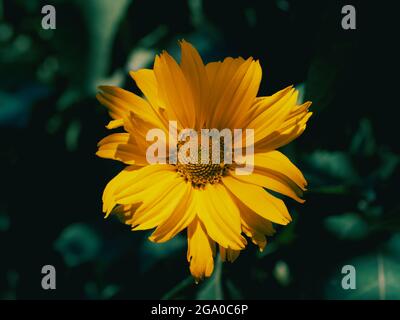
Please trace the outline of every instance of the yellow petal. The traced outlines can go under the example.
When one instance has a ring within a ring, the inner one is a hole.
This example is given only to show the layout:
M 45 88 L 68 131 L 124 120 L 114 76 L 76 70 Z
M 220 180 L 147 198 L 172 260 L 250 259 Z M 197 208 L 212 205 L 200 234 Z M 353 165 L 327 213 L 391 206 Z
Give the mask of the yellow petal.
M 215 241 L 224 247 L 239 250 L 244 248 L 246 244 L 246 240 L 241 234 L 240 212 L 225 188 L 220 184 L 214 184 L 216 185 L 207 184 L 203 190 L 195 190 L 198 194 L 199 203 L 198 216 L 205 226 L 210 237 Z
M 265 248 L 267 244 L 267 239 L 265 235 L 255 229 L 248 227 L 243 221 L 243 231 L 250 239 L 251 237 L 252 242 L 259 247 L 259 251 L 261 252 L 264 251 Z
M 238 250 L 227 249 L 221 246 L 219 246 L 219 249 L 221 260 L 225 262 L 225 261 L 234 262 L 240 254 L 240 251 Z
M 248 128 L 255 129 L 254 141 L 256 142 L 262 139 L 267 136 L 280 127 L 291 112 L 292 108 L 296 106 L 298 93 L 295 89 L 290 89 L 276 102 L 269 107 L 265 107 L 263 112 L 262 112 L 257 116 L 248 124 Z M 269 101 L 265 100 L 267 105 L 269 105 Z
M 148 164 L 146 158 L 144 151 L 139 149 L 136 143 L 128 133 L 116 133 L 108 136 L 101 140 L 98 144 L 99 149 L 96 153 L 99 157 L 118 160 L 128 164 L 134 164 L 143 166 Z M 142 151 L 142 155 L 140 152 Z
M 125 90 L 114 86 L 100 86 L 99 88 L 102 92 L 98 93 L 96 96 L 100 103 L 107 107 L 112 118 L 118 120 L 127 118 L 132 113 L 148 122 L 152 123 L 154 127 L 161 128 L 165 128 L 165 124 L 154 111 L 147 101 L 131 92 Z
M 108 183 L 103 193 L 103 211 L 106 212 L 106 216 L 109 215 L 116 204 L 121 204 L 130 205 L 135 203 L 145 201 L 149 196 L 158 195 L 155 191 L 160 192 L 165 190 L 167 185 L 172 187 L 174 179 L 176 178 L 176 173 L 173 167 L 174 166 L 153 164 L 139 169 L 135 166 L 131 166 L 127 167 L 122 171 Z M 165 180 L 148 181 L 148 177 L 153 178 L 155 175 L 160 179 L 160 175 Z M 151 193 L 145 188 L 152 185 Z M 170 174 L 165 174 L 167 172 Z
M 223 61 L 211 62 L 206 65 L 206 70 L 209 82 L 212 86 L 210 87 L 218 86 L 223 89 L 222 84 L 225 82 L 221 80 L 226 79 L 225 83 L 231 79 L 237 70 L 245 61 L 242 57 L 236 58 L 227 57 Z M 213 89 L 214 92 L 219 91 Z
M 114 190 L 115 201 L 120 204 L 132 204 L 138 202 L 146 202 L 150 203 L 157 200 L 159 198 L 169 190 L 184 180 L 176 174 L 175 167 L 168 165 L 164 165 L 152 164 L 137 170 L 137 176 L 136 174 L 134 181 L 130 180 L 122 181 Z
M 249 175 L 237 175 L 233 173 L 234 177 L 240 181 L 247 183 L 251 183 L 271 190 L 280 193 L 289 197 L 301 203 L 304 203 L 304 200 L 300 198 L 304 192 L 295 184 L 291 183 L 280 174 L 279 173 L 273 174 L 267 171 L 257 171 L 257 170 Z
M 251 106 L 249 111 L 247 115 L 248 117 L 248 122 L 243 126 L 247 127 L 250 122 L 252 121 L 264 112 L 265 112 L 270 108 L 277 103 L 289 93 L 293 87 L 292 85 L 281 90 L 270 96 L 265 96 L 257 97 L 254 101 L 253 105 Z
M 161 100 L 165 102 L 165 108 L 168 114 L 168 119 L 178 121 L 183 128 L 194 128 L 195 122 L 195 110 L 193 98 L 190 88 L 180 66 L 176 62 L 168 53 L 164 52 L 161 55 L 156 57 L 154 65 L 154 71 L 158 86 L 158 93 Z
M 210 89 L 205 66 L 197 50 L 189 43 L 184 40 L 180 42 L 181 48 L 181 67 L 184 75 L 191 90 L 194 101 L 196 120 L 196 124 L 195 129 L 198 130 L 204 127 L 205 118 L 206 116 L 209 91 Z
M 222 99 L 222 95 L 227 85 L 232 79 L 240 66 L 244 64 L 245 60 L 242 58 L 238 58 L 234 59 L 229 57 L 222 62 L 211 62 L 206 65 L 206 71 L 210 86 L 209 98 L 208 99 L 207 109 L 206 128 L 213 128 L 224 129 L 221 127 L 219 127 L 219 123 L 221 116 L 219 113 L 217 117 L 215 114 L 217 108 L 220 103 L 223 103 Z
M 207 75 L 211 88 L 212 88 L 213 98 L 211 101 L 218 100 L 219 98 L 218 94 L 220 90 L 218 89 L 223 89 L 225 84 L 230 81 L 239 68 L 245 61 L 242 57 L 236 58 L 227 57 L 221 62 L 219 61 L 215 62 L 211 62 L 206 65 L 206 69 Z
M 231 176 L 223 177 L 223 182 L 226 187 L 241 201 L 249 208 L 264 218 L 278 224 L 286 225 L 292 220 L 283 201 L 271 195 L 261 187 L 251 184 L 242 182 Z
M 254 61 L 250 58 L 243 62 L 236 60 L 226 60 L 220 65 L 218 74 L 214 78 L 214 82 L 210 87 L 212 91 L 210 97 L 210 109 L 211 121 L 209 121 L 210 128 L 236 128 L 235 124 L 239 124 L 253 103 L 258 91 L 261 78 L 261 68 L 258 61 Z
M 141 69 L 137 71 L 131 71 L 130 74 L 133 79 L 138 87 L 150 103 L 155 107 L 162 107 L 163 102 L 159 100 L 158 93 L 157 83 L 155 75 L 153 70 L 147 69 Z
M 125 90 L 118 87 L 112 86 L 101 86 L 98 88 L 102 91 L 97 94 L 98 100 L 104 105 L 108 108 L 114 119 L 123 118 L 124 115 L 129 114 L 129 112 L 137 112 L 141 114 L 147 113 L 149 109 L 148 103 L 143 99 L 131 92 Z
M 192 222 L 196 215 L 197 209 L 197 202 L 196 194 L 191 188 L 190 184 L 187 184 L 188 189 L 182 200 L 178 206 L 170 216 L 161 224 L 157 228 L 152 234 L 149 238 L 151 241 L 160 243 L 167 241 L 172 238 L 178 233 L 185 228 Z
M 124 122 L 122 118 L 121 119 L 113 120 L 112 120 L 107 124 L 106 128 L 111 130 L 112 129 L 113 129 L 123 126 Z
M 136 176 L 138 171 L 135 166 L 128 166 L 123 170 L 108 183 L 104 190 L 102 198 L 103 202 L 103 212 L 105 212 L 107 217 L 111 212 L 116 205 L 115 196 L 114 194 L 116 189 L 122 184 L 133 182 Z
M 307 121 L 308 121 L 312 114 L 312 112 L 306 112 L 293 119 L 288 118 L 281 126 L 258 142 L 256 142 L 255 147 L 256 152 L 265 152 L 279 148 L 289 143 L 298 137 L 303 133 L 306 128 Z
M 193 276 L 197 282 L 205 277 L 210 277 L 213 271 L 214 267 L 215 244 L 208 236 L 203 225 L 197 217 L 188 225 L 188 247 L 187 258 L 190 265 L 190 271 Z
M 261 251 L 263 251 L 267 243 L 266 235 L 271 236 L 275 233 L 275 231 L 272 224 L 270 220 L 265 219 L 251 210 L 238 200 L 237 199 L 237 204 L 240 210 L 241 214 L 242 227 L 243 231 L 247 236 L 251 238 L 253 243 L 257 245 Z
M 224 118 L 227 121 L 224 121 L 222 127 L 233 128 L 241 128 L 241 125 L 247 117 L 247 113 L 254 101 L 257 95 L 259 88 L 262 76 L 262 70 L 260 64 L 258 60 L 252 62 L 241 79 L 241 70 L 240 68 L 231 83 L 238 81 L 240 78 L 240 83 L 237 87 L 227 110 L 226 111 L 229 116 Z
M 126 224 L 129 224 L 128 221 L 133 218 L 132 217 L 139 205 L 137 204 L 133 205 L 118 205 L 112 210 L 111 214 L 115 215 L 120 221 Z
M 134 113 L 131 112 L 129 116 L 125 118 L 124 125 L 125 130 L 129 132 L 131 136 L 134 136 L 134 140 L 138 149 L 145 154 L 148 147 L 155 141 L 147 141 L 146 137 L 150 130 L 155 129 L 161 129 L 164 135 L 158 138 L 166 144 L 164 145 L 168 145 L 168 133 L 167 129 L 163 126 L 159 127 L 154 123 L 150 121 L 145 120 Z
M 150 103 L 154 112 L 163 124 L 163 127 L 159 127 L 162 129 L 168 128 L 167 118 L 164 113 L 165 101 L 163 101 L 158 93 L 158 86 L 156 78 L 153 70 L 147 69 L 141 69 L 135 72 L 131 70 L 130 75 L 134 80 L 139 88 L 143 93 L 147 99 Z
M 280 152 L 275 150 L 276 151 L 272 151 L 264 153 L 255 153 L 254 158 L 255 170 L 260 173 L 268 173 L 281 178 L 285 180 L 289 184 L 292 182 L 304 191 L 307 184 L 307 182 L 301 172 L 285 155 Z
M 174 212 L 179 210 L 180 205 L 186 200 L 185 198 L 190 190 L 191 186 L 182 179 L 181 179 L 180 183 L 175 186 L 161 198 L 151 202 L 142 204 L 136 211 L 130 222 L 134 230 L 143 230 L 155 228 L 166 221 Z M 148 192 L 152 192 L 150 187 Z M 177 218 L 174 223 L 178 223 Z M 182 212 L 180 212 L 181 216 Z

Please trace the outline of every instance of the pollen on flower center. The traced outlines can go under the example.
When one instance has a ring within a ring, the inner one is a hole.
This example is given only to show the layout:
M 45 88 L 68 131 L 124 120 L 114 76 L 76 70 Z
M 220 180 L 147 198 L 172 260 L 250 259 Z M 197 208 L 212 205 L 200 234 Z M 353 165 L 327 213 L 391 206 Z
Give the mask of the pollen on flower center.
M 221 181 L 222 177 L 226 175 L 228 171 L 233 165 L 224 163 L 224 145 L 221 140 L 220 146 L 219 155 L 220 163 L 212 163 L 212 157 L 214 152 L 219 152 L 212 148 L 210 142 L 208 158 L 208 163 L 202 163 L 201 159 L 201 146 L 198 147 L 198 155 L 196 160 L 189 156 L 190 162 L 188 163 L 180 163 L 179 159 L 176 165 L 176 169 L 179 174 L 187 181 L 191 183 L 193 187 L 198 188 L 204 187 L 208 183 L 213 184 Z M 178 152 L 182 144 L 178 142 Z

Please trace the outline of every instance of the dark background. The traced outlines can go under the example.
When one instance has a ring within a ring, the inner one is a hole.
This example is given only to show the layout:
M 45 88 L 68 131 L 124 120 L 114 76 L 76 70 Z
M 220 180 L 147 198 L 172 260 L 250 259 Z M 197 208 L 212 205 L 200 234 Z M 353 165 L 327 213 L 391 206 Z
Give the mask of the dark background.
M 400 299 L 400 249 L 398 112 L 399 102 L 395 67 L 396 53 L 387 46 L 399 40 L 394 3 L 359 1 L 303 1 L 287 0 L 265 1 L 164 1 L 146 0 L 29 1 L 0 1 L 0 241 L 0 299 L 174 299 L 178 298 L 239 299 Z M 185 233 L 163 245 L 155 245 L 146 240 L 146 232 L 130 232 L 129 228 L 113 218 L 104 220 L 101 210 L 101 196 L 104 186 L 123 166 L 115 161 L 100 159 L 95 156 L 97 142 L 108 133 L 104 126 L 108 120 L 106 110 L 94 98 L 97 84 L 113 84 L 138 92 L 128 74 L 128 70 L 152 66 L 154 55 L 165 49 L 179 58 L 178 40 L 183 38 L 194 44 L 206 62 L 222 59 L 227 56 L 252 56 L 260 60 L 263 70 L 263 80 L 259 95 L 267 95 L 294 83 L 307 100 L 313 100 L 313 114 L 305 134 L 282 150 L 302 169 L 309 183 L 305 206 L 286 200 L 295 220 L 287 228 L 279 228 L 262 255 L 250 244 L 234 264 L 217 262 L 213 277 L 197 286 L 190 276 L 186 257 Z M 41 267 L 47 264 L 54 265 L 57 271 L 57 289 L 46 291 L 41 288 Z M 55 5 L 57 12 L 57 30 L 41 29 L 41 7 L 45 4 Z M 357 14 L 357 30 L 341 29 L 341 7 L 346 4 L 354 4 Z M 357 270 L 357 290 L 341 289 L 341 268 L 348 263 Z

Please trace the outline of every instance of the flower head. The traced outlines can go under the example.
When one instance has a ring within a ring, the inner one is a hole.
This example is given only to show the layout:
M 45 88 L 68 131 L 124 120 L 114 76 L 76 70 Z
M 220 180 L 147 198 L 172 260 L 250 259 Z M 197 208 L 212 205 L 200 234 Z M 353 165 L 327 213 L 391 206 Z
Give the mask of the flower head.
M 106 126 L 111 130 L 122 126 L 125 133 L 113 133 L 99 142 L 98 156 L 122 161 L 128 166 L 107 184 L 103 196 L 103 209 L 107 216 L 111 213 L 117 214 L 135 230 L 155 229 L 149 239 L 155 242 L 165 242 L 186 229 L 188 241 L 187 257 L 192 275 L 197 281 L 212 274 L 217 248 L 222 260 L 234 261 L 247 244 L 247 237 L 263 251 L 267 242 L 266 237 L 274 234 L 273 223 L 285 225 L 291 221 L 291 217 L 283 201 L 268 191 L 274 191 L 300 202 L 307 183 L 301 172 L 289 159 L 276 149 L 290 142 L 302 133 L 311 114 L 308 110 L 311 103 L 297 104 L 298 92 L 290 86 L 270 96 L 257 96 L 261 79 L 260 63 L 252 58 L 227 58 L 223 61 L 212 62 L 205 65 L 195 48 L 182 40 L 180 65 L 166 51 L 156 57 L 153 69 L 141 69 L 130 74 L 143 94 L 143 98 L 131 92 L 113 86 L 101 86 L 97 99 L 107 107 L 113 120 Z M 225 137 L 219 140 L 218 155 L 214 157 L 215 147 L 201 143 L 193 144 L 188 155 L 189 161 L 183 161 L 179 154 L 188 154 L 183 140 L 175 141 L 171 135 L 171 121 L 175 123 L 178 135 L 187 127 L 199 133 L 202 129 L 233 130 L 233 137 L 238 138 L 235 129 L 252 129 L 252 139 L 247 140 L 241 135 L 233 148 L 235 152 L 250 147 L 255 151 L 250 156 L 246 153 L 241 162 L 235 160 L 228 162 L 224 157 L 228 143 Z M 163 143 L 171 150 L 163 162 L 149 164 L 147 152 L 151 144 L 148 133 L 155 128 L 166 134 L 158 136 L 158 143 Z M 253 162 L 252 171 L 247 174 L 240 174 L 236 169 L 247 162 Z M 215 158 L 220 161 L 207 161 Z

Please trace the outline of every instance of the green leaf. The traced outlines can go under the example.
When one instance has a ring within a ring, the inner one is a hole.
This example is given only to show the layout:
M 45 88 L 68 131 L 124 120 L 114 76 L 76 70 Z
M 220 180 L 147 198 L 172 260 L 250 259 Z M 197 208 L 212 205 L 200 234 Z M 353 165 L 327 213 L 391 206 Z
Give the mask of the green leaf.
M 357 178 L 357 174 L 355 169 L 349 157 L 346 153 L 338 151 L 333 152 L 324 150 L 315 151 L 307 157 L 306 162 L 315 171 L 328 176 L 335 178 L 346 181 L 351 180 Z
M 338 238 L 342 240 L 358 240 L 364 238 L 368 233 L 368 226 L 366 222 L 356 213 L 349 212 L 340 215 L 330 216 L 325 219 L 324 224 L 327 230 Z
M 87 92 L 96 92 L 96 87 L 106 74 L 111 56 L 111 50 L 114 39 L 121 20 L 126 13 L 131 0 L 107 1 L 109 0 L 89 0 L 85 1 L 76 1 L 80 7 L 85 18 L 89 35 L 89 40 L 88 61 L 85 80 L 85 88 Z
M 349 192 L 349 187 L 359 184 L 360 179 L 359 175 L 352 162 L 352 161 L 347 153 L 339 151 L 317 150 L 304 157 L 304 170 L 310 186 L 310 192 L 316 193 L 333 194 L 341 194 Z
M 379 153 L 381 159 L 381 163 L 382 163 L 379 169 L 378 170 L 378 175 L 380 179 L 384 180 L 388 180 L 392 176 L 394 172 L 398 167 L 400 163 L 400 158 L 398 155 L 386 150 Z

